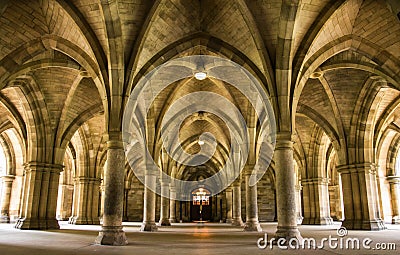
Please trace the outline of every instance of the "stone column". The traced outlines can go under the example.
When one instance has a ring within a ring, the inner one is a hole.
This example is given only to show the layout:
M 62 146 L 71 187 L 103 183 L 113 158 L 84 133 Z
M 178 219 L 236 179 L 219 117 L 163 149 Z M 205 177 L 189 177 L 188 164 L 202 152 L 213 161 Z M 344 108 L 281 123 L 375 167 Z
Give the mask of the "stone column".
M 246 222 L 244 227 L 244 231 L 256 231 L 261 232 L 262 230 L 258 220 L 258 216 L 257 195 L 257 184 L 250 186 L 251 171 L 253 170 L 254 166 L 246 166 L 245 172 L 245 176 L 246 198 Z
M 104 179 L 100 186 L 101 197 L 100 204 L 100 219 L 101 223 L 102 223 L 104 212 L 104 206 L 105 196 L 105 192 Z
M 88 224 L 87 215 L 87 208 L 89 200 L 88 195 L 88 191 L 89 179 L 85 177 L 77 177 L 75 182 L 77 187 L 75 197 L 76 195 L 76 214 L 71 218 L 69 222 L 70 224 L 83 225 Z
M 300 225 L 301 225 L 303 220 L 302 211 L 301 198 L 301 194 L 302 186 L 299 184 L 295 186 L 296 194 L 296 206 L 297 224 Z
M 56 216 L 57 203 L 58 193 L 59 177 L 63 167 L 62 165 L 51 164 L 35 162 L 31 162 L 25 166 L 24 194 L 22 199 L 23 203 L 21 207 L 21 214 L 15 226 L 16 228 L 23 229 L 59 229 L 59 225 Z
M 275 148 L 275 152 L 276 180 L 277 202 L 277 212 L 278 224 L 275 238 L 283 238 L 287 240 L 294 238 L 303 241 L 297 226 L 296 201 L 295 181 L 296 181 L 293 159 L 293 143 L 291 139 L 291 134 L 278 134 Z
M 331 212 L 331 216 L 334 221 L 341 221 L 343 220 L 342 213 L 342 202 L 341 189 L 340 185 L 331 185 L 328 187 L 329 191 L 330 206 Z
M 233 201 L 232 192 L 232 187 L 228 187 L 225 192 L 226 192 L 226 200 L 227 214 L 226 223 L 232 223 L 233 219 L 232 218 L 232 199 Z
M 345 219 L 342 225 L 348 229 L 355 230 L 381 230 L 386 228 L 380 216 L 380 212 L 379 208 L 375 165 L 370 163 L 364 163 L 362 164 L 345 165 L 337 167 L 337 171 L 341 174 L 342 186 L 344 196 L 343 196 Z
M 77 214 L 78 204 L 79 196 L 78 183 L 77 178 L 74 178 L 73 196 L 72 211 L 71 215 L 68 222 L 69 224 L 73 224 L 75 217 Z
M 390 185 L 391 202 L 392 208 L 392 224 L 400 224 L 400 176 L 388 176 L 387 179 Z
M 171 226 L 171 224 L 169 220 L 169 202 L 170 204 L 169 197 L 169 183 L 163 181 L 161 184 L 161 198 L 160 217 L 160 222 L 159 222 L 161 226 Z
M 334 223 L 330 215 L 329 195 L 328 188 L 328 179 L 324 178 L 314 178 L 310 179 L 302 179 L 303 189 L 304 211 L 304 215 L 303 224 L 318 225 L 330 225 Z
M 60 220 L 68 220 L 71 215 L 71 208 L 69 202 L 68 204 L 69 198 L 70 200 L 73 195 L 73 185 L 64 184 L 60 184 L 59 186 L 59 190 L 57 210 L 57 219 Z
M 2 184 L 1 196 L 0 205 L 0 223 L 8 223 L 10 222 L 9 211 L 12 188 L 12 185 L 15 178 L 15 176 L 9 176 L 11 175 L 7 176 L 4 176 L 0 177 Z
M 243 226 L 243 223 L 241 215 L 241 184 L 240 179 L 238 179 L 232 184 L 233 194 L 233 210 L 232 225 L 235 226 Z
M 176 221 L 176 202 L 174 198 L 176 198 L 176 191 L 175 187 L 171 184 L 170 185 L 170 198 L 169 203 L 170 201 L 170 208 L 169 206 L 170 211 L 170 215 L 169 219 L 170 223 L 175 223 Z
M 101 180 L 97 178 L 93 178 L 90 182 L 92 186 L 92 194 L 91 209 L 92 210 L 88 211 L 88 221 L 92 222 L 91 223 L 91 224 L 96 225 L 100 224 L 99 215 L 99 206 L 100 190 L 100 186 Z
M 152 232 L 157 231 L 157 227 L 155 223 L 155 214 L 156 200 L 156 196 L 154 192 L 150 189 L 147 187 L 153 187 L 151 188 L 155 189 L 157 175 L 156 177 L 155 171 L 149 170 L 151 169 L 146 169 L 145 179 L 144 196 L 144 205 L 143 222 L 140 231 L 147 231 Z
M 124 172 L 125 156 L 122 142 L 117 140 L 118 141 L 107 141 L 107 163 L 104 176 L 105 193 L 104 204 L 103 223 L 102 228 L 95 242 L 96 244 L 109 245 L 126 245 L 128 242 L 125 235 L 122 224 L 123 202 L 124 180 Z

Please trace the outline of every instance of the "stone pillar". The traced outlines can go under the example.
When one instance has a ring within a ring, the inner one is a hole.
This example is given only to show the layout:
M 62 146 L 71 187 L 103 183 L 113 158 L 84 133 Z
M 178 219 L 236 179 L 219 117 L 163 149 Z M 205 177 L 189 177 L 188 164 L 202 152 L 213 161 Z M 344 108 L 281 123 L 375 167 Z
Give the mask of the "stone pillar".
M 8 223 L 10 222 L 9 211 L 12 188 L 12 185 L 15 178 L 15 176 L 9 176 L 11 175 L 7 176 L 4 176 L 0 177 L 2 184 L 1 196 L 0 201 L 0 223 Z
M 74 178 L 73 198 L 72 208 L 72 212 L 68 222 L 69 224 L 73 224 L 76 214 L 77 216 L 78 202 L 79 198 L 78 183 L 77 178 Z
M 59 225 L 56 216 L 57 203 L 58 193 L 59 177 L 63 167 L 62 165 L 51 164 L 35 162 L 31 162 L 25 166 L 25 176 L 23 192 L 24 192 L 22 200 L 21 214 L 15 226 L 16 228 L 23 229 L 59 229 Z
M 303 220 L 302 212 L 301 195 L 302 186 L 299 184 L 295 186 L 296 194 L 296 206 L 297 224 L 300 225 L 301 225 Z
M 261 232 L 262 230 L 258 220 L 258 216 L 257 195 L 257 184 L 250 186 L 251 171 L 253 170 L 254 166 L 246 166 L 245 172 L 245 176 L 246 198 L 246 222 L 244 227 L 244 231 L 254 231 Z
M 176 221 L 176 202 L 174 198 L 176 198 L 176 191 L 175 187 L 171 184 L 170 185 L 170 198 L 169 203 L 170 201 L 170 208 L 169 206 L 170 211 L 170 215 L 169 219 L 170 223 L 175 223 Z
M 233 208 L 232 225 L 235 226 L 243 226 L 243 223 L 241 215 L 241 183 L 239 179 L 238 179 L 232 184 L 233 194 Z
M 226 223 L 232 223 L 233 219 L 232 218 L 232 199 L 233 201 L 232 192 L 232 187 L 228 187 L 225 192 L 226 192 L 226 206 L 227 210 Z
M 109 245 L 126 245 L 128 242 L 125 235 L 122 224 L 123 202 L 124 180 L 124 172 L 125 156 L 122 141 L 107 141 L 107 164 L 105 170 L 104 179 L 105 193 L 104 204 L 103 223 L 102 228 L 95 242 L 96 244 Z
M 70 200 L 73 195 L 73 185 L 64 184 L 60 184 L 59 187 L 58 203 L 57 210 L 57 219 L 60 220 L 68 220 L 72 213 L 71 208 L 72 210 L 71 205 L 68 201 Z
M 295 190 L 296 180 L 293 159 L 293 144 L 290 134 L 278 134 L 275 148 L 275 152 L 276 180 L 277 204 L 277 214 L 278 224 L 275 238 L 283 238 L 287 240 L 294 238 L 303 241 L 297 226 L 296 199 L 296 192 Z
M 88 193 L 89 179 L 85 177 L 77 177 L 75 180 L 75 185 L 77 186 L 75 195 L 76 197 L 76 211 L 74 217 L 71 217 L 69 221 L 70 224 L 83 225 L 88 224 L 87 213 L 87 208 L 89 200 L 88 195 Z
M 156 200 L 156 196 L 154 192 L 148 188 L 146 187 L 153 187 L 153 189 L 155 189 L 156 183 L 156 176 L 155 171 L 151 171 L 150 169 L 146 169 L 145 179 L 144 196 L 144 205 L 143 222 L 140 231 L 147 231 L 152 232 L 157 231 L 157 227 L 155 223 L 155 214 Z
M 330 216 L 330 210 L 329 199 L 328 184 L 329 182 L 327 178 L 316 178 L 312 179 L 302 179 L 303 191 L 304 211 L 304 215 L 303 224 L 318 225 L 329 225 L 333 224 L 333 220 Z
M 169 220 L 169 202 L 170 204 L 169 198 L 170 194 L 169 187 L 169 183 L 163 181 L 161 184 L 161 198 L 160 217 L 160 222 L 159 222 L 161 226 L 171 226 L 171 224 Z
M 387 179 L 390 185 L 391 202 L 392 208 L 392 224 L 400 224 L 400 176 L 388 176 Z
M 346 165 L 337 167 L 337 171 L 341 174 L 342 186 L 344 196 L 343 196 L 345 219 L 342 225 L 348 229 L 355 230 L 381 230 L 386 228 L 380 216 L 378 197 L 375 165 L 370 163 L 366 163 L 362 164 Z
M 91 207 L 89 211 L 88 212 L 88 223 L 90 220 L 91 224 L 96 225 L 100 224 L 99 213 L 99 206 L 100 190 L 100 186 L 101 180 L 98 178 L 95 178 L 91 179 L 90 183 L 92 186 L 91 191 L 92 189 L 92 196 Z
M 101 199 L 100 202 L 100 219 L 101 223 L 102 223 L 104 212 L 104 206 L 105 196 L 105 192 L 104 179 L 100 186 Z
M 331 212 L 331 216 L 334 221 L 341 221 L 343 220 L 342 211 L 342 202 L 341 189 L 340 185 L 331 185 L 327 188 L 329 188 L 330 206 Z

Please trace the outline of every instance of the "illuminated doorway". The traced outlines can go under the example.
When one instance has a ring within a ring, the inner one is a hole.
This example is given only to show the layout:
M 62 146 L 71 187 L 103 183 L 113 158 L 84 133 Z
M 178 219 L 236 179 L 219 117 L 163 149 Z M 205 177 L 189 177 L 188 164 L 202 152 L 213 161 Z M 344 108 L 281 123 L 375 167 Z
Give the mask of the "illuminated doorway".
M 210 197 L 210 193 L 207 189 L 203 188 L 198 188 L 192 192 L 191 215 L 191 220 L 195 222 L 204 222 L 211 221 L 212 215 L 212 197 Z

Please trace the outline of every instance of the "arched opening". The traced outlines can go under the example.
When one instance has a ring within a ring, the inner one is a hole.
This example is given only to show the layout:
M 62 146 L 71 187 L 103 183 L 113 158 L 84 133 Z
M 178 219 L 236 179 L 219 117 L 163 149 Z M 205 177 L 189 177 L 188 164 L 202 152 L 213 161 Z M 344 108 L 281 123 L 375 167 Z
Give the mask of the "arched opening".
M 212 217 L 212 198 L 210 195 L 210 191 L 205 188 L 201 187 L 192 191 L 191 194 L 192 199 L 190 212 L 191 210 L 191 220 L 195 222 L 206 222 L 211 221 Z

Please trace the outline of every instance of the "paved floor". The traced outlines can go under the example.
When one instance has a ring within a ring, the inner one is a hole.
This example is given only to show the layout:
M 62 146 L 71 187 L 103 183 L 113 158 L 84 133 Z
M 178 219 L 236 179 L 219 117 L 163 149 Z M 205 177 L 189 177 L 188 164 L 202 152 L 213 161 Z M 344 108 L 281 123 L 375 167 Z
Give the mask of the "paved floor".
M 294 249 L 282 250 L 275 244 L 271 250 L 269 245 L 264 249 L 257 248 L 257 240 L 267 234 L 269 239 L 276 230 L 276 223 L 261 224 L 265 233 L 245 233 L 239 228 L 232 227 L 227 224 L 213 224 L 209 223 L 201 224 L 174 224 L 170 227 L 160 227 L 158 232 L 150 233 L 139 232 L 140 223 L 124 223 L 124 228 L 129 242 L 128 246 L 118 247 L 94 245 L 93 243 L 101 226 L 78 226 L 70 225 L 65 222 L 60 222 L 61 229 L 52 231 L 34 231 L 14 229 L 12 224 L 0 224 L 0 255 L 37 255 L 50 254 L 61 255 L 122 254 L 136 254 L 188 254 L 192 255 L 201 254 L 227 254 L 231 255 L 238 254 L 300 254 L 399 254 L 400 248 L 400 226 L 389 225 L 387 230 L 377 232 L 365 231 L 348 231 L 348 235 L 337 240 L 343 239 L 343 248 L 331 249 L 327 240 L 323 249 Z M 341 224 L 336 223 L 331 226 L 300 226 L 301 235 L 306 238 L 314 238 L 319 246 L 323 238 L 338 238 L 337 231 Z M 359 250 L 346 249 L 346 242 L 351 247 L 353 241 L 348 238 L 358 238 L 361 246 Z M 377 243 L 388 248 L 394 243 L 396 250 L 380 250 L 374 249 Z M 367 243 L 371 249 L 369 250 L 362 247 L 362 241 L 369 237 L 372 241 Z

